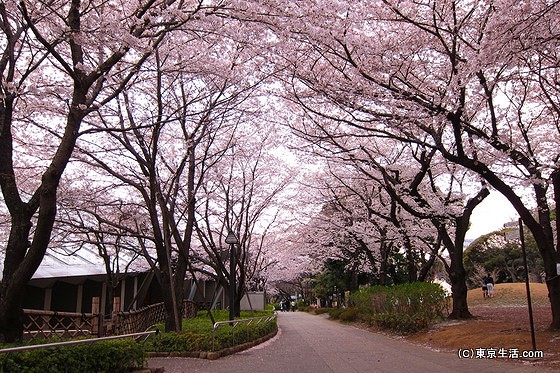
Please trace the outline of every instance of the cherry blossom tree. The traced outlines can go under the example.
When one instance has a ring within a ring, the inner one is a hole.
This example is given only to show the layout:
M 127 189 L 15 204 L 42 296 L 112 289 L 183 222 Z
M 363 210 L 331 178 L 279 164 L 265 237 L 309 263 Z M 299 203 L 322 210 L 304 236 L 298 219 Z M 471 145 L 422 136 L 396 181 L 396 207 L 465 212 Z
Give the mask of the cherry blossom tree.
M 24 0 L 18 4 L 1 2 L 2 29 L 7 41 L 2 65 L 2 86 L 4 91 L 2 137 L 3 144 L 1 156 L 2 177 L 1 184 L 7 207 L 12 216 L 11 233 L 7 244 L 0 312 L 0 324 L 19 327 L 12 317 L 19 318 L 18 305 L 22 294 L 21 289 L 39 264 L 48 244 L 56 210 L 55 202 L 58 184 L 71 156 L 79 136 L 107 130 L 104 126 L 123 122 L 107 119 L 120 110 L 111 105 L 105 112 L 106 106 L 117 97 L 124 97 L 131 84 L 138 83 L 138 71 L 162 46 L 170 32 L 188 34 L 172 46 L 176 55 L 190 56 L 189 63 L 196 68 L 188 72 L 203 75 L 222 67 L 199 59 L 204 53 L 197 54 L 197 41 L 206 40 L 208 49 L 213 49 L 214 62 L 220 54 L 242 55 L 243 45 L 231 48 L 232 44 L 217 43 L 227 29 L 230 33 L 229 38 L 249 39 L 239 26 L 238 17 L 227 17 L 234 9 L 226 2 L 201 1 L 187 4 L 174 1 L 149 1 L 142 3 L 114 4 L 110 2 L 83 2 L 77 0 L 70 2 L 35 2 L 31 7 Z M 24 176 L 20 170 L 34 170 L 33 177 Z M 19 329 L 5 338 L 9 340 L 18 337 Z M 245 53 L 243 57 L 255 61 L 258 57 Z M 32 232 L 30 222 L 36 218 L 37 224 Z M 27 250 L 28 239 L 35 236 L 31 243 L 31 249 Z M 127 131 L 129 128 L 114 128 L 115 131 Z M 132 102 L 124 98 L 125 107 Z M 237 60 L 230 67 L 245 61 Z M 11 289 L 12 277 L 16 288 Z M 230 22 L 237 24 L 228 28 Z M 3 318 L 11 318 L 7 323 Z
M 395 201 L 413 216 L 430 221 L 436 230 L 438 239 L 447 250 L 449 262 L 443 261 L 451 282 L 453 303 L 450 318 L 466 318 L 471 317 L 467 303 L 467 291 L 466 280 L 467 276 L 463 263 L 463 251 L 465 236 L 468 230 L 471 215 L 475 208 L 490 193 L 484 184 L 471 196 L 458 193 L 464 188 L 462 175 L 455 170 L 446 169 L 444 175 L 438 175 L 438 166 L 432 158 L 436 152 L 430 152 L 423 151 L 413 157 L 418 164 L 417 171 L 407 176 L 404 168 L 397 171 L 391 164 L 391 169 L 380 164 L 370 157 L 370 164 L 374 164 L 375 169 L 382 171 L 385 188 Z M 442 177 L 449 180 L 447 186 L 441 181 Z M 459 184 L 460 189 L 456 190 L 453 184 Z M 406 162 L 409 168 L 414 162 Z M 364 168 L 360 168 L 369 174 Z
M 493 188 L 508 198 L 535 238 L 544 262 L 553 318 L 552 328 L 560 328 L 560 278 L 557 271 L 558 243 L 554 238 L 550 210 L 558 208 L 558 136 L 552 135 L 558 132 L 558 19 L 560 8 L 556 2 L 539 1 L 528 3 L 505 0 L 492 2 L 441 0 L 420 3 L 413 1 L 372 0 L 349 3 L 332 2 L 303 7 L 299 2 L 276 2 L 265 11 L 290 24 L 289 30 L 275 29 L 279 37 L 289 36 L 293 45 L 284 58 L 293 73 L 286 77 L 301 101 L 310 109 L 330 116 L 333 121 L 326 131 L 337 136 L 343 133 L 364 136 L 389 137 L 435 149 L 448 160 L 478 174 Z
M 271 229 L 277 224 L 278 212 L 285 198 L 288 186 L 295 173 L 290 166 L 275 156 L 273 152 L 278 140 L 274 127 L 263 123 L 249 127 L 239 128 L 235 136 L 234 146 L 220 161 L 219 165 L 211 170 L 212 174 L 206 178 L 198 212 L 200 216 L 196 225 L 200 249 L 196 257 L 201 263 L 196 270 L 214 279 L 225 289 L 231 289 L 231 274 L 226 262 L 229 257 L 225 238 L 231 230 L 239 240 L 239 244 L 235 246 L 236 276 L 236 314 L 239 315 L 239 303 L 249 286 L 261 281 L 263 274 L 272 263 L 268 254 L 267 245 Z
M 79 148 L 87 156 L 83 161 L 102 170 L 124 188 L 126 203 L 140 204 L 149 218 L 149 236 L 156 258 L 155 264 L 156 276 L 162 287 L 162 293 L 167 312 L 167 329 L 180 330 L 180 309 L 182 302 L 185 276 L 190 264 L 190 253 L 195 221 L 196 194 L 208 171 L 223 155 L 230 146 L 232 136 L 240 116 L 248 113 L 237 106 L 251 94 L 253 88 L 240 86 L 232 77 L 240 71 L 231 68 L 228 75 L 221 76 L 222 69 L 215 72 L 195 71 L 191 74 L 183 72 L 186 66 L 170 54 L 164 58 L 158 52 L 153 66 L 140 74 L 141 82 L 126 90 L 118 100 L 114 118 L 120 122 L 119 126 L 126 131 L 111 131 L 115 126 L 107 113 L 99 118 L 107 129 L 106 138 L 100 141 L 99 136 L 95 136 L 96 141 Z M 207 63 L 215 62 L 208 58 Z M 155 70 L 155 76 L 149 75 Z
M 398 139 L 380 138 L 365 135 L 365 140 L 358 132 L 334 133 L 328 123 L 333 121 L 333 116 L 319 112 L 300 101 L 300 105 L 306 110 L 305 114 L 313 124 L 296 123 L 293 127 L 297 134 L 315 146 L 315 154 L 333 159 L 360 172 L 363 178 L 377 186 L 377 191 L 362 193 L 356 184 L 357 176 L 345 171 L 336 176 L 337 183 L 342 186 L 342 192 L 332 194 L 338 208 L 329 215 L 337 215 L 341 222 L 334 230 L 339 236 L 346 226 L 353 225 L 368 216 L 367 220 L 378 225 L 384 221 L 383 229 L 378 229 L 384 239 L 380 250 L 382 267 L 386 266 L 390 251 L 396 247 L 405 251 L 409 281 L 414 281 L 419 273 L 423 279 L 439 254 L 441 244 L 446 248 L 449 261 L 443 260 L 454 290 L 451 317 L 462 318 L 471 317 L 466 300 L 467 295 L 466 276 L 462 258 L 465 235 L 468 229 L 470 217 L 474 209 L 489 193 L 484 183 L 478 192 L 464 193 L 476 188 L 466 173 L 436 154 L 435 149 L 407 143 Z M 356 212 L 350 207 L 349 196 L 359 197 L 360 204 L 367 206 L 367 210 L 353 216 Z M 422 268 L 416 268 L 424 255 L 414 255 L 417 247 L 424 247 L 429 255 Z M 371 195 L 381 196 L 385 193 L 385 203 L 371 204 Z M 402 221 L 402 209 L 412 216 Z M 357 241 L 367 248 L 361 239 Z M 420 226 L 425 232 L 420 234 Z M 343 245 L 348 245 L 348 241 L 343 241 Z M 431 227 L 426 228 L 426 221 Z
M 2 35 L 1 81 L 0 130 L 0 184 L 4 201 L 11 217 L 10 232 L 5 251 L 2 286 L 0 290 L 0 333 L 5 341 L 20 339 L 22 334 L 21 304 L 25 285 L 40 264 L 48 245 L 56 213 L 57 188 L 87 117 L 113 99 L 173 27 L 186 21 L 203 8 L 201 3 L 190 9 L 179 2 L 153 1 L 142 3 L 125 3 L 87 2 L 73 1 L 0 2 L 0 12 Z M 34 178 L 22 178 L 19 169 L 33 168 Z M 34 146 L 41 148 L 41 153 L 27 152 Z
M 58 213 L 49 247 L 49 251 L 71 253 L 81 255 L 83 250 L 95 253 L 100 258 L 106 274 L 105 282 L 107 291 L 107 299 L 112 300 L 116 292 L 116 288 L 126 273 L 130 271 L 145 271 L 148 263 L 153 263 L 154 258 L 149 257 L 150 253 L 141 249 L 146 246 L 144 237 L 137 234 L 139 230 L 131 228 L 147 224 L 146 219 L 137 205 L 127 204 L 115 197 L 106 186 L 100 186 L 96 189 L 91 186 L 98 184 L 96 179 L 90 180 L 89 170 L 82 170 L 79 187 L 68 180 L 63 180 L 60 186 L 60 197 L 58 201 Z M 113 311 L 113 302 L 106 302 L 105 315 L 110 315 Z M 71 172 L 73 178 L 77 178 L 76 169 Z

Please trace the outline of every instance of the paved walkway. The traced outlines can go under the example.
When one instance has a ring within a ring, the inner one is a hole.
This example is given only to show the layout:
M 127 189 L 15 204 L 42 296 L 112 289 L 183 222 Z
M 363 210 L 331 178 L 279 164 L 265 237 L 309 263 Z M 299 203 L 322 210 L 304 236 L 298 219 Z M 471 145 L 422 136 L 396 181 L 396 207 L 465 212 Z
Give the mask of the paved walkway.
M 339 373 L 372 372 L 408 372 L 412 373 L 425 372 L 469 372 L 484 373 L 509 372 L 514 373 L 544 371 L 539 367 L 524 366 L 501 360 L 479 359 L 459 359 L 457 354 L 433 351 L 407 342 L 327 320 L 323 317 L 310 315 L 302 312 L 279 314 L 279 332 L 276 337 L 261 345 L 240 353 L 213 361 L 200 359 L 178 358 L 154 358 L 149 361 L 149 367 L 164 367 L 166 373 L 189 373 L 193 372 L 216 373 L 267 373 L 276 372 L 287 373 L 298 372 L 315 373 L 334 372 Z

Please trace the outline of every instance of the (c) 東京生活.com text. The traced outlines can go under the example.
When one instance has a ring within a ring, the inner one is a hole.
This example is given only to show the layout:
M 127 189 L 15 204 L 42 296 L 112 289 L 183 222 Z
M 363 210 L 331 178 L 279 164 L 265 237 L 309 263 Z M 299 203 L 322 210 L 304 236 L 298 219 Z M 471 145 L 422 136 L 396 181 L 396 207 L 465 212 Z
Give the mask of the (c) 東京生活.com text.
M 544 358 L 544 352 L 541 350 L 521 350 L 517 348 L 484 348 L 470 348 L 458 349 L 458 357 L 462 359 L 517 359 L 540 358 Z

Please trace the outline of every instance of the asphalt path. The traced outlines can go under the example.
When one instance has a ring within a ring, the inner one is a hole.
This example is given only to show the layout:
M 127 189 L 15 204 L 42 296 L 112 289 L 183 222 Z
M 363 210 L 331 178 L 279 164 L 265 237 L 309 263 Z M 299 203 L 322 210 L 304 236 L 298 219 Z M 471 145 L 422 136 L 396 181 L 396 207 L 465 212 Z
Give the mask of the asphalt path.
M 189 373 L 193 372 L 216 373 L 269 373 L 273 372 L 286 373 L 299 372 L 314 373 L 334 372 L 338 373 L 371 372 L 432 372 L 472 372 L 481 373 L 512 372 L 544 372 L 544 368 L 516 363 L 503 358 L 489 359 L 459 358 L 458 353 L 440 352 L 410 343 L 406 341 L 331 321 L 323 317 L 300 312 L 278 314 L 279 333 L 273 339 L 251 349 L 213 361 L 204 359 L 182 358 L 153 358 L 149 360 L 149 367 L 163 367 L 166 373 Z

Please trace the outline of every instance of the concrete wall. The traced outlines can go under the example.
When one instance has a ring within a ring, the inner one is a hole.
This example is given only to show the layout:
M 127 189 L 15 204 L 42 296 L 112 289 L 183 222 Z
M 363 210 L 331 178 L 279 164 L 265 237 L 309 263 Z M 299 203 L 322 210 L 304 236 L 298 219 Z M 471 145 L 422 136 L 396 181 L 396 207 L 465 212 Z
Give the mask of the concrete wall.
M 251 310 L 260 311 L 264 310 L 266 305 L 265 296 L 264 292 L 249 292 L 245 294 L 240 303 L 240 310 Z M 248 296 L 250 300 L 249 304 Z

